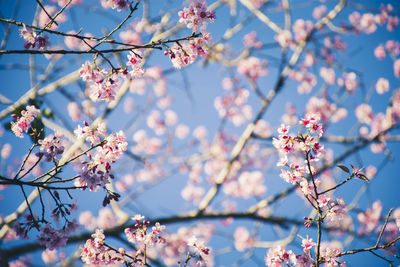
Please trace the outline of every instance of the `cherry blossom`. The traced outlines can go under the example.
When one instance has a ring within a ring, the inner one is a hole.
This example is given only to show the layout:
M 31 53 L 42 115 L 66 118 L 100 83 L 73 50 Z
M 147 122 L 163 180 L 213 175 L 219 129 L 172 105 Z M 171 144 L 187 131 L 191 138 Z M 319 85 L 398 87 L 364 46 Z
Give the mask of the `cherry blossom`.
M 23 138 L 24 137 L 23 132 L 27 133 L 31 126 L 31 124 L 38 115 L 40 111 L 40 110 L 35 107 L 36 106 L 30 105 L 32 106 L 27 106 L 25 110 L 22 111 L 20 117 L 15 114 L 12 116 L 16 118 L 16 122 L 11 122 L 11 129 L 17 137 Z
M 186 24 L 187 28 L 191 28 L 194 33 L 199 30 L 203 30 L 209 22 L 214 22 L 215 16 L 214 11 L 207 11 L 207 2 L 204 0 L 190 0 L 190 4 L 189 7 L 183 9 L 183 11 L 179 11 L 178 15 L 180 18 L 179 22 Z

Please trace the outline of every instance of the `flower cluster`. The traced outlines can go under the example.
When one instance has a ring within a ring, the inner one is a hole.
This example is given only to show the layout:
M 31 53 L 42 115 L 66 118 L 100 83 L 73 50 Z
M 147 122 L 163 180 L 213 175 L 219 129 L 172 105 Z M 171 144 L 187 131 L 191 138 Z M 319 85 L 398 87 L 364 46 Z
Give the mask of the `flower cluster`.
M 315 75 L 310 72 L 307 68 L 303 67 L 300 71 L 292 70 L 290 73 L 289 78 L 296 81 L 300 83 L 297 88 L 298 93 L 301 94 L 306 94 L 310 93 L 317 83 L 317 79 Z
M 308 133 L 304 134 L 300 134 L 297 136 L 290 136 L 289 131 L 290 127 L 282 124 L 278 130 L 279 134 L 278 139 L 273 137 L 273 144 L 281 156 L 280 160 L 277 165 L 280 166 L 285 166 L 289 168 L 288 170 L 282 169 L 280 176 L 287 182 L 300 185 L 308 192 L 308 183 L 305 177 L 307 168 L 299 164 L 293 163 L 288 164 L 288 155 L 296 151 L 303 151 L 311 162 L 314 161 L 318 161 L 323 151 L 323 147 L 319 142 L 319 137 L 321 137 L 323 133 L 323 128 L 321 124 L 319 124 L 319 117 L 310 114 L 300 120 L 300 124 L 306 127 Z
M 270 248 L 267 252 L 265 259 L 266 266 L 283 266 L 287 265 L 288 266 L 307 267 L 311 267 L 313 263 L 313 261 L 309 254 L 305 253 L 304 253 L 297 255 L 291 250 L 287 250 L 281 246 L 277 246 L 277 247 Z
M 360 224 L 359 233 L 360 235 L 369 234 L 375 229 L 378 224 L 381 215 L 382 209 L 382 203 L 379 201 L 375 201 L 372 205 L 372 207 L 366 210 L 368 211 L 364 212 L 360 212 L 357 217 L 357 219 Z
M 34 106 L 32 104 L 31 106 L 27 106 L 26 109 L 21 112 L 21 116 L 17 116 L 16 114 L 11 115 L 18 120 L 15 122 L 11 122 L 11 129 L 17 137 L 23 138 L 23 132 L 27 133 L 33 121 L 37 116 L 39 113 L 41 111 Z
M 199 261 L 195 264 L 197 265 L 201 265 L 206 263 L 206 258 L 210 253 L 210 248 L 209 248 L 205 246 L 203 241 L 197 239 L 196 236 L 192 236 L 188 241 L 187 243 L 188 245 L 192 250 L 199 258 Z
M 206 57 L 208 49 L 207 47 L 209 42 L 211 39 L 210 33 L 204 32 L 202 37 L 198 37 L 188 42 L 178 43 L 173 46 L 165 51 L 164 54 L 169 56 L 172 63 L 175 68 L 180 69 L 185 66 L 192 64 L 196 60 L 198 56 L 202 57 Z
M 386 29 L 389 31 L 394 31 L 397 27 L 399 23 L 399 19 L 398 16 L 393 16 L 389 14 L 394 12 L 393 6 L 390 4 L 386 5 L 386 6 L 382 4 L 379 14 L 366 13 L 362 14 L 356 11 L 350 14 L 348 18 L 351 25 L 356 32 L 365 32 L 366 34 L 370 34 L 374 33 L 377 29 L 379 25 L 384 25 L 386 22 Z
M 66 244 L 68 240 L 68 236 L 73 232 L 79 227 L 78 223 L 74 220 L 75 221 L 70 222 L 69 221 L 65 227 L 61 229 L 57 229 L 53 228 L 50 224 L 46 224 L 46 225 L 40 228 L 40 230 L 41 234 L 38 236 L 38 240 L 39 244 L 44 245 L 50 250 L 57 249 L 61 247 L 65 247 Z
M 215 11 L 207 11 L 207 2 L 204 0 L 191 0 L 189 7 L 183 9 L 183 11 L 179 11 L 178 15 L 180 18 L 179 22 L 186 24 L 189 29 L 190 27 L 194 33 L 199 30 L 203 30 L 209 22 L 213 22 L 215 18 Z
M 106 265 L 111 264 L 120 263 L 124 262 L 123 255 L 123 249 L 118 250 L 114 250 L 104 244 L 105 236 L 102 229 L 97 229 L 95 233 L 92 235 L 92 239 L 87 240 L 81 253 L 81 259 L 84 263 L 88 264 L 101 265 Z
M 258 79 L 262 76 L 268 75 L 268 71 L 266 67 L 267 65 L 267 61 L 265 60 L 261 60 L 255 57 L 250 57 L 248 58 L 240 61 L 239 65 L 238 63 L 237 71 L 242 74 L 246 76 L 250 79 L 254 81 Z
M 400 43 L 397 41 L 392 40 L 388 40 L 385 44 L 386 45 L 380 44 L 375 48 L 374 53 L 375 57 L 380 60 L 383 60 L 386 56 L 386 52 L 389 53 L 390 57 L 395 58 L 400 54 Z
M 101 4 L 103 8 L 107 9 L 111 8 L 112 9 L 117 9 L 117 11 L 121 11 L 123 9 L 127 9 L 129 5 L 130 1 L 126 0 L 101 0 Z
M 228 181 L 224 185 L 224 192 L 226 195 L 244 198 L 247 199 L 253 196 L 257 196 L 259 197 L 265 194 L 267 190 L 266 186 L 264 184 L 264 179 L 262 173 L 259 171 L 248 172 L 250 171 L 243 171 L 237 179 Z
M 138 214 L 131 218 L 136 222 L 133 228 L 126 228 L 124 231 L 128 240 L 129 241 L 138 245 L 143 249 L 146 245 L 150 246 L 158 243 L 162 243 L 166 240 L 163 237 L 163 231 L 165 228 L 165 226 L 161 225 L 157 222 L 152 228 L 149 232 L 148 226 L 151 222 L 144 220 L 145 217 L 139 214 Z
M 221 96 L 215 97 L 214 105 L 218 113 L 221 118 L 226 118 L 230 121 L 236 126 L 240 126 L 247 121 L 253 116 L 253 111 L 251 106 L 246 103 L 250 94 L 247 89 L 235 89 L 229 94 L 225 94 Z
M 80 75 L 84 81 L 88 82 L 87 93 L 92 100 L 95 101 L 104 100 L 108 102 L 112 101 L 115 97 L 117 91 L 121 84 L 121 80 L 126 78 L 130 79 L 143 76 L 144 70 L 137 65 L 141 63 L 141 59 L 139 55 L 131 52 L 128 56 L 127 66 L 133 67 L 131 71 L 128 71 L 126 68 L 122 68 L 119 72 L 115 71 L 109 73 L 105 70 L 97 67 L 93 64 L 87 61 L 83 64 L 80 70 Z
M 241 227 L 241 226 L 237 228 L 236 229 L 234 233 L 234 245 L 237 251 L 244 251 L 254 246 L 254 245 L 257 240 L 253 237 L 252 237 L 250 232 L 244 227 Z
M 84 166 L 82 168 L 80 177 L 78 182 L 80 186 L 86 186 L 91 190 L 96 190 L 98 186 L 103 186 L 108 183 L 109 178 L 114 178 L 111 174 L 111 164 L 121 157 L 127 148 L 127 143 L 124 135 L 122 131 L 115 134 L 106 135 L 105 125 L 101 122 L 98 128 L 93 132 L 86 122 L 83 128 L 79 126 L 75 131 L 75 134 L 80 138 L 84 138 L 93 145 L 96 145 L 96 151 L 94 155 L 89 157 L 92 161 L 89 162 L 83 161 Z M 104 140 L 100 144 L 100 137 L 104 137 Z
M 63 147 L 61 140 L 62 142 L 63 135 L 60 134 L 56 132 L 55 135 L 50 135 L 43 139 L 44 140 L 39 140 L 38 142 L 41 146 L 40 145 L 40 150 L 44 152 L 38 152 L 36 156 L 40 156 L 42 155 L 46 158 L 44 159 L 49 162 L 54 159 L 57 159 L 58 155 L 61 155 L 64 151 L 64 145 Z
M 35 31 L 34 30 L 30 28 L 26 28 L 26 26 L 24 26 L 20 31 L 20 35 L 25 41 L 24 48 L 27 49 L 34 48 L 36 45 L 38 49 L 44 49 L 50 46 L 51 45 L 49 41 L 48 40 L 48 36 L 46 35 L 37 35 Z
M 193 258 L 194 259 L 189 266 L 213 266 L 213 259 L 212 250 L 206 246 L 214 231 L 214 225 L 199 223 L 190 227 L 183 226 L 178 229 L 176 233 L 165 234 L 165 243 L 160 248 L 160 256 L 165 264 L 168 266 L 176 266 L 178 262 L 182 262 L 182 253 L 188 251 Z

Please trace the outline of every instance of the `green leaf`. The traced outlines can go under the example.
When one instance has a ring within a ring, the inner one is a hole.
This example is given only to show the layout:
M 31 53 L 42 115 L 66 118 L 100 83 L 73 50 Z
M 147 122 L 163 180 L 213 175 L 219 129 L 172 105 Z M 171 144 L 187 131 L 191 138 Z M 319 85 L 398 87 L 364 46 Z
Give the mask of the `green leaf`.
M 337 167 L 338 167 L 344 171 L 344 172 L 349 173 L 350 173 L 350 170 L 345 166 L 341 165 L 337 165 Z

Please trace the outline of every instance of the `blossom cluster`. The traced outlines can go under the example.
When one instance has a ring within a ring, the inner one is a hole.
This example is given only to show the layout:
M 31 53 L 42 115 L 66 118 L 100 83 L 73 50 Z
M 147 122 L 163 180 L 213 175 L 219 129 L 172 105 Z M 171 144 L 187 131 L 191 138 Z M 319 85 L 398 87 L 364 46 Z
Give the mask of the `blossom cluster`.
M 399 23 L 399 17 L 393 13 L 394 9 L 391 4 L 383 5 L 382 3 L 379 14 L 367 13 L 361 14 L 356 11 L 350 14 L 348 18 L 351 25 L 355 31 L 360 32 L 365 32 L 366 34 L 370 34 L 374 33 L 377 29 L 378 25 L 382 25 L 386 24 L 387 31 L 394 31 L 397 27 Z
M 27 239 L 28 237 L 28 233 L 33 227 L 37 227 L 39 231 L 39 235 L 37 237 L 38 243 L 44 246 L 48 249 L 52 250 L 57 249 L 61 247 L 65 247 L 68 240 L 69 235 L 80 227 L 76 221 L 77 220 L 69 221 L 60 229 L 55 229 L 49 222 L 41 226 L 38 224 L 40 223 L 37 216 L 33 216 L 29 214 L 30 215 L 24 215 L 25 219 L 23 222 L 18 222 L 14 223 L 13 228 L 16 235 L 22 238 Z M 67 206 L 69 207 L 64 211 L 71 212 L 77 207 L 72 204 Z
M 56 132 L 55 135 L 50 135 L 43 139 L 44 140 L 39 140 L 38 142 L 41 146 L 40 145 L 40 150 L 44 152 L 39 152 L 38 151 L 37 156 L 44 156 L 45 160 L 49 162 L 53 160 L 53 159 L 57 159 L 58 155 L 61 155 L 64 151 L 64 146 L 62 145 L 62 141 L 63 135 L 60 134 Z
M 104 246 L 105 236 L 102 229 L 97 229 L 95 233 L 91 235 L 93 239 L 88 239 L 85 244 L 82 250 L 81 255 L 81 259 L 84 263 L 88 264 L 101 265 L 106 265 L 120 263 L 124 263 L 123 254 L 123 249 L 118 250 L 114 250 L 105 245 Z
M 204 245 L 204 241 L 200 240 L 197 239 L 196 236 L 192 236 L 188 241 L 187 243 L 188 245 L 192 250 L 199 258 L 199 261 L 197 261 L 196 265 L 202 265 L 206 263 L 206 259 L 210 254 L 210 248 Z
M 155 223 L 150 232 L 148 228 L 150 221 L 143 220 L 145 217 L 139 214 L 137 214 L 131 219 L 135 221 L 134 228 L 127 228 L 124 230 L 127 240 L 138 245 L 140 249 L 144 249 L 146 245 L 147 246 L 151 246 L 158 243 L 164 243 L 165 241 L 163 235 L 163 231 L 165 228 L 165 226 L 161 225 L 157 222 Z
M 152 228 L 150 232 L 148 228 L 150 221 L 144 220 L 144 216 L 138 214 L 131 218 L 135 221 L 134 228 L 126 228 L 124 231 L 128 240 L 129 241 L 135 244 L 137 251 L 133 254 L 127 254 L 123 248 L 116 249 L 105 243 L 105 237 L 103 229 L 97 229 L 93 235 L 92 233 L 92 238 L 87 240 L 81 253 L 81 258 L 84 263 L 89 264 L 103 265 L 118 263 L 126 263 L 126 259 L 129 258 L 131 262 L 138 262 L 139 264 L 143 263 L 143 257 L 146 257 L 147 251 L 146 251 L 149 247 L 159 243 L 164 243 L 163 232 L 164 227 L 157 222 Z
M 190 266 L 214 266 L 212 250 L 206 245 L 214 232 L 214 225 L 210 224 L 204 224 L 200 223 L 190 227 L 184 226 L 179 228 L 176 233 L 164 234 L 165 241 L 159 249 L 159 254 L 163 261 L 168 266 L 176 266 L 177 262 L 182 262 L 182 254 L 189 251 L 194 260 L 190 262 Z
M 241 88 L 239 89 L 235 88 L 235 89 L 228 93 L 221 96 L 215 97 L 214 105 L 218 113 L 221 118 L 225 118 L 232 122 L 235 126 L 239 126 L 243 124 L 247 121 L 251 119 L 253 115 L 253 111 L 251 106 L 247 104 L 248 96 L 249 98 L 250 92 L 246 89 Z
M 316 249 L 316 243 L 312 239 L 308 238 L 302 238 L 303 253 L 299 254 L 295 254 L 292 250 L 288 250 L 282 246 L 278 246 L 270 248 L 267 252 L 265 259 L 266 266 L 274 267 L 279 266 L 285 266 L 308 267 L 315 266 L 315 262 L 311 256 L 311 250 L 314 246 Z M 345 262 L 339 260 L 337 255 L 343 251 L 343 247 L 340 242 L 335 240 L 330 242 L 321 242 L 320 247 L 320 254 L 321 260 L 324 264 L 324 266 L 346 266 Z
M 292 250 L 287 250 L 281 246 L 277 246 L 277 247 L 270 248 L 267 252 L 265 259 L 266 266 L 282 266 L 289 265 L 287 266 L 306 267 L 311 267 L 313 263 L 313 260 L 308 253 L 304 253 L 296 255 Z
M 204 0 L 191 0 L 189 7 L 185 7 L 182 12 L 180 10 L 178 14 L 180 18 L 179 22 L 186 24 L 189 29 L 190 27 L 194 33 L 199 30 L 203 30 L 209 22 L 213 22 L 215 18 L 215 11 L 207 11 L 207 2 Z
M 267 61 L 265 60 L 260 60 L 259 58 L 255 57 L 250 57 L 248 58 L 240 61 L 236 70 L 240 73 L 244 75 L 253 81 L 255 81 L 261 77 L 262 76 L 268 75 L 268 71 L 266 67 L 267 65 Z
M 127 9 L 130 3 L 130 1 L 126 0 L 101 0 L 100 2 L 103 8 L 107 9 L 111 8 L 112 9 L 117 9 L 117 11 L 121 11 L 123 9 Z
M 117 92 L 122 83 L 122 79 L 131 79 L 143 76 L 145 71 L 140 66 L 141 61 L 141 57 L 138 53 L 129 52 L 131 53 L 127 56 L 128 58 L 127 66 L 132 68 L 129 72 L 125 66 L 125 68 L 121 68 L 119 72 L 115 71 L 108 73 L 105 69 L 101 69 L 96 66 L 88 61 L 85 62 L 79 70 L 81 78 L 88 83 L 86 92 L 90 98 L 94 101 L 99 101 L 103 100 L 107 102 L 114 100 Z
M 323 127 L 319 122 L 319 117 L 312 114 L 309 114 L 301 120 L 300 119 L 300 124 L 306 127 L 307 133 L 303 135 L 293 136 L 289 134 L 290 126 L 286 126 L 282 124 L 278 130 L 279 134 L 279 137 L 273 139 L 273 144 L 280 154 L 281 156 L 278 166 L 286 166 L 290 167 L 291 171 L 289 175 L 290 179 L 288 180 L 292 183 L 298 182 L 298 179 L 302 177 L 304 166 L 294 165 L 295 164 L 288 165 L 288 154 L 296 151 L 302 151 L 308 154 L 310 161 L 317 161 L 322 154 L 323 150 L 323 146 L 319 142 L 319 137 L 321 137 L 324 131 Z M 282 175 L 287 178 L 286 173 L 282 169 Z M 300 173 L 300 176 L 296 175 Z
M 23 138 L 23 132 L 27 133 L 29 129 L 31 126 L 31 124 L 37 116 L 39 113 L 41 111 L 34 106 L 32 104 L 31 106 L 27 106 L 26 109 L 21 112 L 21 116 L 17 116 L 16 114 L 11 115 L 18 121 L 14 122 L 11 122 L 11 129 L 17 137 Z
M 25 41 L 24 48 L 27 49 L 33 48 L 37 46 L 38 49 L 44 49 L 48 48 L 51 44 L 48 40 L 48 36 L 46 35 L 40 34 L 42 35 L 37 35 L 35 31 L 32 29 L 28 27 L 28 29 L 25 25 L 20 31 L 20 35 Z
M 82 161 L 83 165 L 78 183 L 81 186 L 86 186 L 91 190 L 97 190 L 98 186 L 103 186 L 109 182 L 109 178 L 114 178 L 111 174 L 111 164 L 121 157 L 127 148 L 127 143 L 123 132 L 114 133 L 107 135 L 105 125 L 104 123 L 100 123 L 96 130 L 93 131 L 85 121 L 85 125 L 83 128 L 79 126 L 74 132 L 80 138 L 85 138 L 85 140 L 90 142 L 92 145 L 96 145 L 96 149 L 94 155 L 90 157 L 91 161 Z M 100 143 L 101 138 L 105 138 L 101 141 Z
M 168 55 L 173 65 L 176 69 L 180 69 L 185 66 L 192 64 L 198 57 L 206 57 L 208 49 L 207 47 L 210 40 L 211 40 L 211 35 L 205 31 L 202 33 L 202 37 L 198 37 L 192 40 L 183 42 L 182 43 L 178 43 L 171 47 L 167 49 L 163 54 Z
M 68 222 L 66 226 L 61 229 L 57 229 L 53 228 L 50 224 L 47 224 L 40 228 L 40 230 L 41 234 L 38 236 L 38 240 L 39 244 L 46 246 L 46 248 L 51 249 L 49 250 L 57 249 L 61 247 L 65 247 L 66 244 L 71 233 L 78 229 L 79 227 L 78 223 L 75 220 L 71 222 Z

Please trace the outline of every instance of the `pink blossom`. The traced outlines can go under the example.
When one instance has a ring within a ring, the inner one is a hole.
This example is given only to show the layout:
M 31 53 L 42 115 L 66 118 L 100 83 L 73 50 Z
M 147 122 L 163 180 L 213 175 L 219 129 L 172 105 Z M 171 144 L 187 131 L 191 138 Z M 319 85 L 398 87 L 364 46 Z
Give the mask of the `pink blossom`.
M 397 41 L 392 40 L 388 40 L 385 44 L 385 47 L 387 51 L 391 56 L 396 57 L 400 54 L 400 43 Z
M 101 4 L 103 8 L 107 9 L 111 8 L 112 9 L 117 9 L 118 12 L 122 10 L 123 9 L 127 9 L 130 3 L 128 0 L 101 0 Z
M 0 154 L 2 159 L 7 159 L 10 155 L 12 148 L 11 144 L 7 143 L 6 143 L 2 146 Z
M 82 115 L 81 113 L 81 109 L 78 104 L 79 103 L 74 102 L 70 102 L 69 104 L 68 102 L 67 108 L 68 114 L 74 122 L 77 121 L 81 120 Z
M 374 53 L 375 57 L 380 60 L 384 59 L 386 56 L 386 54 L 384 46 L 381 44 L 375 48 Z
M 294 33 L 294 38 L 296 41 L 297 42 L 304 41 L 313 28 L 313 23 L 310 21 L 304 21 L 303 19 L 299 19 L 295 21 L 292 28 Z
M 251 118 L 253 114 L 251 106 L 246 104 L 249 95 L 249 91 L 245 89 L 238 89 L 224 95 L 221 97 L 215 97 L 214 105 L 218 112 L 220 117 L 225 118 L 232 122 L 235 126 L 239 126 Z
M 286 251 L 285 249 L 280 246 L 275 246 L 277 247 L 273 247 L 268 250 L 265 258 L 266 266 L 277 267 L 282 267 L 286 265 L 290 265 L 291 264 L 296 265 L 297 261 L 296 255 L 294 254 L 292 250 L 290 250 Z
M 389 16 L 388 19 L 387 26 L 387 30 L 390 31 L 394 31 L 397 27 L 399 23 L 399 18 L 396 16 Z
M 326 13 L 327 9 L 328 8 L 324 5 L 320 5 L 320 6 L 315 7 L 312 14 L 313 18 L 318 19 L 319 19 Z
M 331 84 L 331 85 L 335 83 L 336 77 L 335 72 L 332 68 L 328 68 L 322 67 L 320 70 L 320 75 L 324 80 L 327 84 Z
M 76 49 L 80 47 L 81 41 L 81 40 L 75 37 L 69 36 L 65 36 L 64 41 L 65 44 L 68 48 L 72 49 Z M 71 34 L 76 34 L 76 32 L 74 31 L 69 31 L 66 33 Z
M 282 48 L 288 47 L 290 44 L 292 40 L 292 36 L 291 32 L 287 30 L 284 30 L 274 36 L 274 38 L 279 44 Z
M 196 127 L 193 131 L 193 135 L 196 139 L 200 140 L 204 140 L 207 136 L 208 132 L 206 128 L 203 126 L 200 126 Z
M 153 155 L 157 153 L 161 147 L 162 146 L 162 142 L 160 139 L 156 138 L 149 138 L 144 130 L 139 130 L 133 135 L 133 139 L 136 143 L 132 150 L 135 153 L 142 153 L 144 152 L 149 155 Z
M 36 42 L 37 48 L 41 50 L 43 49 L 47 49 L 51 44 L 48 40 L 49 37 L 46 35 L 40 35 L 36 37 Z
M 372 110 L 372 109 L 368 104 L 364 103 L 363 103 L 356 108 L 355 112 L 356 116 L 361 123 L 371 124 L 372 120 L 374 116 Z
M 12 116 L 17 118 L 16 122 L 11 122 L 11 129 L 17 137 L 23 138 L 23 132 L 27 133 L 29 129 L 31 126 L 31 124 L 38 115 L 40 111 L 40 110 L 35 107 L 36 106 L 30 105 L 32 106 L 27 106 L 26 109 L 21 112 L 21 116 L 16 116 L 15 114 Z
M 338 79 L 338 83 L 340 86 L 344 86 L 347 91 L 351 94 L 354 93 L 354 92 L 358 85 L 357 76 L 354 72 L 349 72 L 351 73 L 343 73 L 342 78 Z
M 185 139 L 189 132 L 189 127 L 183 124 L 179 124 L 175 129 L 175 136 L 179 139 Z
M 41 257 L 44 262 L 44 263 L 49 264 L 54 262 L 58 260 L 57 251 L 58 250 L 53 250 L 47 249 L 42 252 Z
M 248 77 L 253 81 L 257 80 L 260 76 L 264 76 L 268 74 L 268 70 L 266 69 L 267 63 L 267 61 L 263 61 L 255 57 L 250 57 L 248 58 L 243 60 L 239 63 L 237 68 L 238 72 Z
M 332 202 L 330 203 L 330 207 L 327 212 L 326 214 L 326 218 L 328 221 L 329 222 L 334 222 L 343 221 L 347 215 L 347 208 L 343 199 L 337 197 L 336 202 Z
M 83 211 L 85 212 L 81 212 L 79 216 L 79 222 L 80 224 L 85 226 L 86 229 L 91 231 L 95 229 L 96 225 L 96 221 L 95 218 L 90 211 Z
M 138 32 L 135 28 L 135 26 L 131 24 L 132 25 L 129 25 L 127 30 L 125 31 L 121 31 L 119 35 L 121 39 L 122 39 L 124 43 L 135 45 L 141 45 L 142 43 L 141 36 L 141 32 Z
M 116 263 L 120 262 L 124 262 L 123 256 L 116 252 L 117 251 L 112 250 L 106 246 L 102 245 L 104 244 L 105 237 L 102 229 L 97 229 L 95 234 L 92 234 L 93 239 L 89 239 L 87 240 L 81 253 L 81 259 L 84 263 L 88 264 L 101 265 L 107 265 Z
M 45 5 L 44 8 L 46 11 L 46 13 L 42 8 L 38 18 L 38 22 L 41 27 L 43 27 L 49 24 L 51 21 L 49 17 L 49 16 L 54 17 L 54 16 L 58 11 L 56 7 L 54 6 Z M 52 22 L 50 27 L 49 28 L 54 30 L 55 29 L 59 26 L 56 25 L 61 23 L 65 21 L 66 21 L 67 17 L 65 12 L 64 12 L 60 14 L 59 14 L 55 20 L 57 23 Z
M 200 202 L 203 197 L 205 193 L 205 189 L 203 187 L 194 185 L 190 183 L 184 187 L 181 191 L 181 194 L 182 198 L 188 201 L 191 200 L 196 204 L 200 203 Z
M 400 78 L 400 59 L 397 59 L 394 63 L 393 67 L 394 73 L 394 75 L 398 78 Z
M 110 208 L 106 207 L 99 210 L 98 215 L 96 222 L 97 227 L 104 229 L 110 229 L 116 226 L 118 222 L 118 218 Z
M 360 225 L 359 234 L 362 235 L 369 234 L 374 230 L 378 223 L 381 215 L 382 209 L 382 205 L 380 201 L 375 201 L 372 205 L 372 207 L 368 209 L 365 213 L 362 212 L 358 214 L 357 218 Z
M 250 0 L 250 1 L 254 6 L 258 8 L 260 7 L 265 3 L 269 1 L 270 0 Z
M 70 229 L 66 228 L 62 230 L 61 231 L 53 228 L 50 224 L 46 224 L 46 225 L 40 228 L 40 234 L 38 237 L 38 243 L 42 245 L 43 245 L 47 246 L 45 247 L 51 250 L 56 249 L 61 247 L 65 247 L 66 244 L 68 239 L 68 233 Z M 75 226 L 70 226 L 73 227 Z
M 338 241 L 332 241 L 330 242 L 321 242 L 320 252 L 322 257 L 326 260 L 325 266 L 337 266 L 338 262 L 342 262 L 342 260 L 340 260 L 335 256 L 338 254 L 343 251 L 343 247 L 341 243 Z
M 224 189 L 224 193 L 228 195 L 245 198 L 245 199 L 249 198 L 253 196 L 260 196 L 264 195 L 267 189 L 264 183 L 263 174 L 259 171 L 253 171 L 251 172 L 247 171 L 243 171 L 240 175 L 237 180 L 230 181 L 225 184 Z
M 256 240 L 251 235 L 246 228 L 242 227 L 237 227 L 234 233 L 234 245 L 237 251 L 244 251 L 247 249 L 251 248 L 254 244 Z
M 27 28 L 24 24 L 24 26 L 21 30 L 20 28 L 20 35 L 25 41 L 24 48 L 27 49 L 35 47 L 37 34 L 31 28 Z
M 309 67 L 314 65 L 316 62 L 316 58 L 314 56 L 311 52 L 307 51 L 305 55 L 304 62 L 303 62 L 305 67 Z
M 106 71 L 98 68 L 92 64 L 88 61 L 86 61 L 82 66 L 80 70 L 79 71 L 81 77 L 83 81 L 96 82 L 100 81 L 105 77 L 106 73 Z
M 289 77 L 294 80 L 298 81 L 300 83 L 297 88 L 298 93 L 301 94 L 307 94 L 311 92 L 314 87 L 317 83 L 317 81 L 316 76 L 307 70 L 307 69 L 304 68 L 300 71 L 296 71 L 292 70 Z
M 135 102 L 134 102 L 133 98 L 129 97 L 127 97 L 124 102 L 123 104 L 123 108 L 125 113 L 130 113 L 134 110 L 135 106 Z
M 349 21 L 352 25 L 354 27 L 357 29 L 359 27 L 360 19 L 361 21 L 361 16 L 359 12 L 355 11 L 351 13 L 348 17 Z
M 311 248 L 317 244 L 311 240 L 313 239 L 308 238 L 308 235 L 307 238 L 302 238 L 302 243 L 303 251 L 306 253 L 310 252 Z
M 257 40 L 257 32 L 255 31 L 253 31 L 249 33 L 245 35 L 244 35 L 243 39 L 243 43 L 245 46 L 250 48 L 253 47 L 257 49 L 258 49 L 262 47 L 262 43 L 261 42 Z
M 396 208 L 393 213 L 393 216 L 396 221 L 396 224 L 399 229 L 400 232 L 400 207 L 398 208 Z
M 165 114 L 165 124 L 169 126 L 174 125 L 178 122 L 178 117 L 176 113 L 177 112 L 175 112 L 171 110 L 166 110 L 164 114 Z
M 366 13 L 361 16 L 360 23 L 361 30 L 365 31 L 368 34 L 370 34 L 376 31 L 377 28 L 375 20 L 374 15 L 370 13 Z
M 184 8 L 182 12 L 180 10 L 178 14 L 180 18 L 179 22 L 186 24 L 187 28 L 191 28 L 194 33 L 199 30 L 204 30 L 206 26 L 209 22 L 214 22 L 215 16 L 214 11 L 207 11 L 207 2 L 204 0 L 190 0 L 190 4 L 188 8 Z
M 383 78 L 379 78 L 375 85 L 375 88 L 378 94 L 382 94 L 388 91 L 389 91 L 389 81 L 387 79 Z
M 58 155 L 61 155 L 64 151 L 64 146 L 62 145 L 62 141 L 63 135 L 59 134 L 61 133 L 56 132 L 54 136 L 50 135 L 46 136 L 43 140 L 39 140 L 38 143 L 40 146 L 40 151 L 44 151 L 37 154 L 44 156 L 45 160 L 49 162 L 58 158 Z
M 262 120 L 258 120 L 255 126 L 254 133 L 261 137 L 267 138 L 268 137 L 272 135 L 269 123 L 267 121 L 260 119 Z

